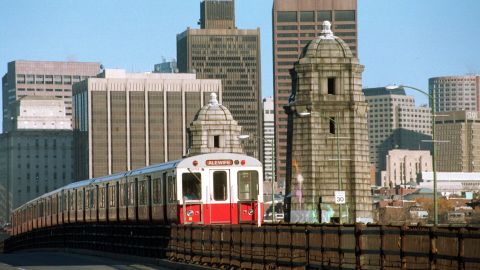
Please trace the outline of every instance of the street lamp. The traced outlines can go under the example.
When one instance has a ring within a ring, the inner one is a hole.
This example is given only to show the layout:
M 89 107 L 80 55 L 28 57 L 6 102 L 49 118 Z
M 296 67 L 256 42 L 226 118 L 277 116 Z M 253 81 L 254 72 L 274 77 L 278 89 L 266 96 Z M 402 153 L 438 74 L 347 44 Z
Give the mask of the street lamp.
M 434 212 L 434 226 L 438 226 L 438 202 L 437 187 L 436 168 L 436 164 L 435 159 L 436 161 L 435 132 L 435 88 L 432 89 L 432 94 L 427 93 L 427 92 L 417 88 L 411 86 L 401 85 L 391 85 L 384 87 L 388 90 L 395 90 L 401 88 L 408 88 L 414 90 L 423 94 L 427 96 L 431 102 L 432 110 L 432 140 L 431 140 L 433 148 L 432 160 L 433 180 L 433 186 L 434 200 L 433 204 Z
M 341 161 L 340 157 L 339 144 L 339 138 L 340 140 L 339 133 L 339 127 L 338 123 L 335 118 L 327 116 L 319 115 L 322 117 L 334 123 L 334 129 L 336 142 L 336 146 L 337 160 L 336 158 L 337 164 L 337 180 L 339 191 L 343 190 L 342 180 L 341 182 L 340 173 Z M 297 114 L 301 117 L 309 116 L 312 115 L 312 112 L 305 111 L 307 112 L 300 112 Z M 339 223 L 342 224 L 342 208 L 340 204 L 339 207 Z M 346 139 L 349 137 L 342 137 L 342 139 Z M 346 159 L 344 160 L 348 160 L 350 159 Z M 347 218 L 348 220 L 348 215 Z
M 239 135 L 238 138 L 242 140 L 250 138 L 250 137 L 260 139 L 262 140 L 271 147 L 272 161 L 271 170 L 271 189 L 272 195 L 271 193 L 272 201 L 272 222 L 276 222 L 274 194 L 275 194 L 274 190 L 275 170 L 274 162 L 275 160 L 274 145 L 273 140 L 267 139 L 263 137 L 252 135 Z

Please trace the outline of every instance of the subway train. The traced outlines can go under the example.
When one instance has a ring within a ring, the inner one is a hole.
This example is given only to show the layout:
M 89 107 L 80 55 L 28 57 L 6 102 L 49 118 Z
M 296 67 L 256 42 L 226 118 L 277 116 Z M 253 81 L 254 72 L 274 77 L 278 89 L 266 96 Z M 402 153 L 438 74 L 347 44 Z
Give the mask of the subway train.
M 250 223 L 261 224 L 263 215 L 263 175 L 261 162 L 254 158 L 242 154 L 224 153 L 211 153 L 188 157 L 174 161 L 101 177 L 75 182 L 50 192 L 32 200 L 13 210 L 11 218 L 12 222 L 12 230 L 14 235 L 41 228 L 71 223 L 119 222 L 145 222 L 169 224 L 173 223 L 186 224 L 233 224 Z

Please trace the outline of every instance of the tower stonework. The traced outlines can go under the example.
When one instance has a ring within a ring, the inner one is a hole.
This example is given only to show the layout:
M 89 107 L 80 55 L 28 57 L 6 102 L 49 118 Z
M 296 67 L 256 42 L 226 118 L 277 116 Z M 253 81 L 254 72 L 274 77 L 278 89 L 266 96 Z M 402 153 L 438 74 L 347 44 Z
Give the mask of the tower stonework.
M 190 145 L 189 150 L 189 156 L 199 155 L 199 154 L 224 152 L 229 153 L 244 153 L 244 152 L 239 139 L 241 128 L 235 120 L 229 110 L 218 102 L 216 93 L 212 93 L 209 103 L 201 108 L 197 113 L 189 128 Z
M 288 131 L 287 166 L 287 194 L 291 194 L 290 201 L 286 203 L 290 211 L 290 222 L 330 222 L 334 217 L 341 222 L 372 221 L 372 201 L 370 187 L 368 132 L 367 131 L 367 106 L 362 90 L 362 73 L 364 68 L 353 55 L 347 44 L 331 32 L 329 21 L 324 21 L 322 34 L 307 45 L 291 71 L 292 81 L 292 94 L 285 110 L 289 116 Z M 345 191 L 346 204 L 335 204 L 335 191 Z

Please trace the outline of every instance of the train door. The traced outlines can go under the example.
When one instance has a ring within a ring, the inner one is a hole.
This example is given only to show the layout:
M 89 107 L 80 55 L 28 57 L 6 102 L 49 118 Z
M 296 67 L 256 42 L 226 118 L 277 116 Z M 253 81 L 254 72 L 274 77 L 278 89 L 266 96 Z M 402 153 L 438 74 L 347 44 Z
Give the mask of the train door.
M 242 171 L 237 171 L 237 178 L 238 202 L 237 206 L 238 210 L 238 223 L 254 223 L 258 218 L 258 207 L 261 207 L 258 201 L 259 195 L 259 176 L 258 171 L 252 170 L 246 170 Z
M 205 207 L 208 212 L 204 215 L 209 218 L 209 223 L 216 224 L 230 224 L 235 213 L 231 206 L 230 174 L 230 170 L 211 170 L 209 179 L 211 179 L 209 194 L 207 194 L 207 207 Z

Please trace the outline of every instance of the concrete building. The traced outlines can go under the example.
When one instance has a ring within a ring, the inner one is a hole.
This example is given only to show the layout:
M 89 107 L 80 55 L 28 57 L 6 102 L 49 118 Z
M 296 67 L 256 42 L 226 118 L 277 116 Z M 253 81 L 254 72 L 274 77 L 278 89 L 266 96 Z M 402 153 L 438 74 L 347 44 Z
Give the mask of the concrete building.
M 17 105 L 16 106 L 17 110 L 14 113 L 14 117 L 16 121 L 14 125 L 15 130 L 33 129 L 50 130 L 72 130 L 72 118 L 66 115 L 65 101 L 59 98 L 44 96 L 25 96 L 16 101 Z
M 0 220 L 8 220 L 11 210 L 36 197 L 72 182 L 73 176 L 73 164 L 72 147 L 73 135 L 71 125 L 71 118 L 66 116 L 63 100 L 59 100 L 54 97 L 41 97 L 30 96 L 21 98 L 15 104 L 16 110 L 15 118 L 17 122 L 12 125 L 15 129 L 0 135 L 0 174 L 4 177 L 0 178 L 0 190 L 4 191 L 0 197 Z
M 75 113 L 74 132 L 76 161 L 75 176 L 77 180 L 95 177 L 133 169 L 177 159 L 187 154 L 187 128 L 200 108 L 208 102 L 211 93 L 217 93 L 222 100 L 221 85 L 221 80 L 201 80 L 196 78 L 195 74 L 130 73 L 126 73 L 125 70 L 106 70 L 96 78 L 91 78 L 74 85 L 74 99 Z
M 461 111 L 457 112 L 444 112 L 436 117 L 436 130 L 435 139 L 442 142 L 436 144 L 436 170 L 444 172 L 480 172 L 480 116 L 478 111 Z
M 474 193 L 478 193 L 480 189 L 480 173 L 451 172 L 436 172 L 437 186 L 437 191 L 441 193 L 446 196 L 453 194 L 461 195 L 467 192 Z M 421 188 L 427 188 L 433 190 L 433 172 L 422 172 L 422 181 L 419 186 Z
M 430 151 L 412 150 L 404 150 L 396 149 L 394 150 L 390 150 L 386 158 L 386 170 L 381 172 L 381 183 L 383 187 L 388 187 L 392 188 L 401 185 L 399 186 L 415 185 L 421 178 L 421 172 L 432 171 L 432 158 Z
M 263 99 L 263 132 L 264 140 L 262 141 L 263 145 L 263 155 L 264 173 L 264 177 L 265 181 L 271 181 L 274 177 L 275 170 L 274 165 L 275 142 L 274 133 L 274 103 L 272 97 L 268 97 Z
M 177 63 L 175 59 L 171 60 L 173 61 L 168 61 L 164 60 L 162 63 L 156 64 L 154 66 L 154 73 L 178 73 Z
M 204 0 L 201 4 L 201 17 L 200 21 L 201 29 L 188 29 L 177 36 L 177 58 L 179 71 L 196 73 L 198 79 L 221 79 L 223 87 L 223 105 L 227 107 L 242 128 L 242 132 L 253 137 L 262 137 L 261 85 L 260 81 L 261 77 L 260 56 L 260 29 L 251 30 L 237 29 L 235 23 L 234 0 Z M 248 154 L 261 159 L 260 144 L 248 144 L 245 149 Z
M 55 97 L 64 101 L 66 110 L 66 115 L 71 118 L 72 114 L 72 85 L 75 83 L 90 77 L 94 77 L 99 73 L 101 68 L 100 63 L 80 62 L 62 62 L 40 61 L 27 61 L 20 60 L 8 62 L 8 72 L 2 77 L 3 111 L 3 131 L 6 132 L 15 129 L 12 125 L 17 122 L 15 118 L 15 103 L 19 98 L 27 96 L 42 96 Z
M 395 90 L 388 90 L 382 86 L 378 88 L 369 88 L 363 89 L 365 99 L 368 104 L 368 126 L 370 163 L 375 166 L 377 185 L 382 185 L 381 180 L 381 171 L 386 170 L 386 160 L 385 158 L 390 150 L 396 149 L 427 150 L 431 150 L 431 143 L 422 142 L 422 140 L 431 140 L 431 109 L 426 106 L 416 107 L 414 97 L 406 95 L 405 90 L 402 88 Z
M 229 110 L 218 102 L 216 93 L 211 93 L 211 98 L 208 104 L 202 107 L 195 116 L 189 128 L 189 137 L 190 141 L 189 146 L 189 156 L 191 156 L 208 153 L 243 153 L 243 149 L 240 140 L 241 128 L 233 118 Z
M 306 44 L 319 35 L 322 29 L 321 25 L 323 21 L 331 21 L 336 35 L 340 37 L 346 42 L 354 56 L 357 54 L 357 0 L 274 0 L 272 17 L 273 21 L 273 49 L 274 83 L 275 122 L 276 168 L 277 180 L 281 183 L 285 181 L 286 174 L 287 138 L 287 116 L 284 111 L 283 107 L 289 103 L 289 98 L 291 94 L 291 79 L 289 71 L 294 65 Z
M 362 73 L 364 68 L 353 55 L 349 47 L 341 38 L 334 36 L 328 21 L 323 23 L 322 35 L 309 43 L 302 53 L 292 72 L 293 82 L 291 101 L 286 109 L 289 116 L 288 157 L 287 194 L 291 194 L 290 206 L 290 222 L 311 222 L 326 221 L 323 214 L 324 206 L 334 211 L 333 215 L 339 222 L 372 221 L 372 203 L 368 155 L 367 110 L 367 104 L 362 92 Z M 340 196 L 342 204 L 338 204 L 336 191 L 344 191 L 346 196 Z M 320 204 L 322 216 L 318 216 Z
M 463 111 L 480 111 L 480 75 L 468 75 L 466 76 L 448 76 L 429 78 L 429 91 L 430 95 L 434 95 L 436 100 L 436 112 Z

